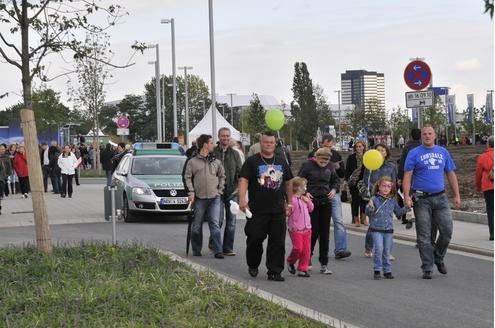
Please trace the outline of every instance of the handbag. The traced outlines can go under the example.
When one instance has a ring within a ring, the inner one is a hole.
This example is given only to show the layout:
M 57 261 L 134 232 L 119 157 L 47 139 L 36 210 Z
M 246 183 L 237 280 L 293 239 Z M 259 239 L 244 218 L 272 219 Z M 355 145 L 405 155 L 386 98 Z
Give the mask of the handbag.
M 349 200 L 349 194 L 348 185 L 346 181 L 344 180 L 342 180 L 340 187 L 341 198 L 341 202 L 348 202 Z
M 357 186 L 359 194 L 359 195 L 363 201 L 369 201 L 370 199 L 371 198 L 369 189 L 366 183 L 362 180 L 360 180 L 359 182 L 358 180 Z

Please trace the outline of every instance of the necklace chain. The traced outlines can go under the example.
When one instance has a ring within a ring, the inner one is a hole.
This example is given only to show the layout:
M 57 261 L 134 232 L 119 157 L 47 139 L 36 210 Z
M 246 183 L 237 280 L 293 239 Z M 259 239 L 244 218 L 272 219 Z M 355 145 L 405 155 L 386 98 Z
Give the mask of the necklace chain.
M 262 154 L 260 154 L 261 156 L 262 161 L 268 166 L 273 166 L 275 161 L 275 156 L 273 156 L 273 162 L 270 164 L 266 162 Z

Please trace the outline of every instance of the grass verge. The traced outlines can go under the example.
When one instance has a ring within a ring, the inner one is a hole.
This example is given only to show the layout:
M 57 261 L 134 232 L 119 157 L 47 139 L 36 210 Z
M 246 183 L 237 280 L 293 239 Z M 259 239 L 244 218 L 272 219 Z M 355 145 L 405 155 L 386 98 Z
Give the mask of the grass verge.
M 41 254 L 33 247 L 0 249 L 0 325 L 6 327 L 321 327 L 325 326 L 294 314 L 280 306 L 250 294 L 242 287 L 224 282 L 211 273 L 195 271 L 184 264 L 172 260 L 156 250 L 134 245 L 114 247 L 104 244 L 83 244 L 77 247 L 56 247 L 52 255 Z
M 80 169 L 80 177 L 83 178 L 88 178 L 105 177 L 105 170 L 101 170 L 100 173 L 98 170 L 94 169 L 85 169 L 87 170 Z

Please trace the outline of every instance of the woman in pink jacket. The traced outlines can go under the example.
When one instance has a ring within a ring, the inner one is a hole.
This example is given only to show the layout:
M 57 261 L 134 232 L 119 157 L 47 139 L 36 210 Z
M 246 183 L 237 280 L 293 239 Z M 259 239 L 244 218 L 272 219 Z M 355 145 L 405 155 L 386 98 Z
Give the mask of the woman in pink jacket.
M 18 147 L 17 152 L 14 156 L 13 165 L 18 177 L 21 191 L 23 198 L 27 198 L 30 187 L 29 186 L 29 177 L 27 159 L 25 151 L 25 147 L 21 145 Z
M 311 200 L 305 196 L 307 180 L 299 177 L 296 177 L 291 180 L 293 191 L 292 201 L 288 219 L 288 231 L 293 244 L 292 250 L 287 259 L 288 267 L 288 271 L 292 274 L 296 273 L 295 263 L 299 261 L 297 270 L 300 277 L 309 277 L 308 268 L 311 255 L 311 236 L 312 232 L 311 227 L 311 218 L 309 213 L 313 211 L 314 206 Z

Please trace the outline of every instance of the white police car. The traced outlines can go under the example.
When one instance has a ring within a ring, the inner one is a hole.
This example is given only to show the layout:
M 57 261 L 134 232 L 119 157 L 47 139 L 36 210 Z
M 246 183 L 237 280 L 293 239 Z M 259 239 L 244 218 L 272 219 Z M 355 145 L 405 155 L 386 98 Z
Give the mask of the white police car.
M 116 188 L 116 199 L 122 199 L 123 209 L 123 217 L 126 222 L 138 220 L 140 213 L 145 213 L 185 215 L 191 211 L 187 193 L 184 187 L 181 174 L 186 158 L 180 145 L 173 143 L 135 143 L 133 152 L 123 156 L 112 177 L 112 183 Z

